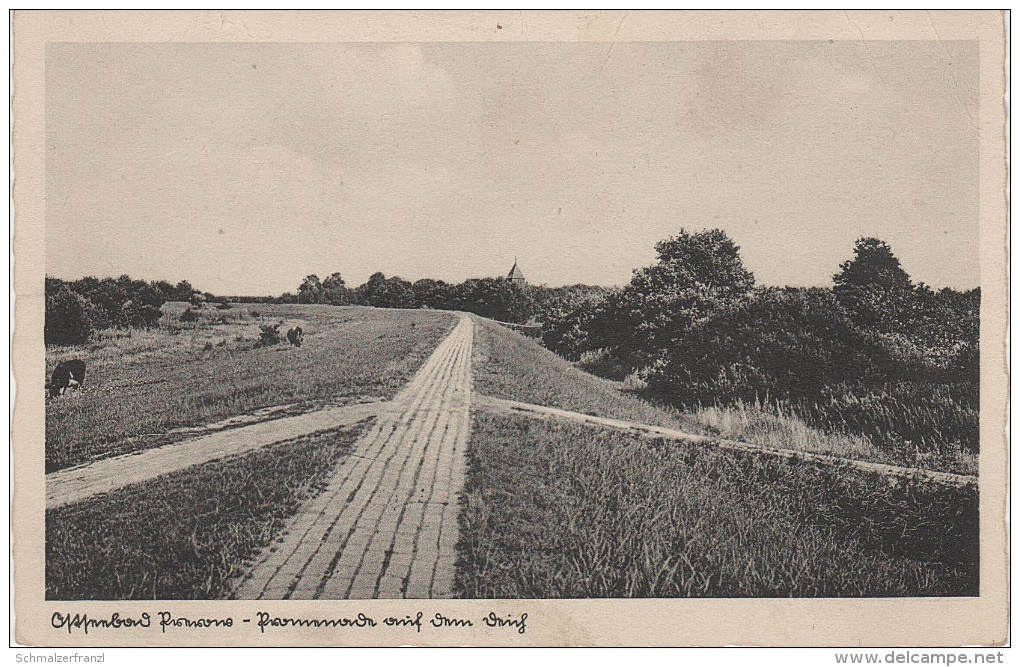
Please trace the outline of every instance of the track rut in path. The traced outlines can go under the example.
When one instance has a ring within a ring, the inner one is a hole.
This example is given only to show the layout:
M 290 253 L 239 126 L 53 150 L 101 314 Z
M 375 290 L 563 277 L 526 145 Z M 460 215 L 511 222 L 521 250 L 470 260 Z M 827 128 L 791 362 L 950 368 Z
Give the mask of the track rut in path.
M 249 574 L 234 588 L 235 599 L 313 599 L 440 598 L 452 596 L 458 511 L 458 493 L 462 487 L 470 424 L 472 322 L 463 314 L 457 326 L 398 395 L 381 410 L 374 425 L 361 438 L 320 495 L 300 508 L 289 524 L 281 540 L 262 551 Z

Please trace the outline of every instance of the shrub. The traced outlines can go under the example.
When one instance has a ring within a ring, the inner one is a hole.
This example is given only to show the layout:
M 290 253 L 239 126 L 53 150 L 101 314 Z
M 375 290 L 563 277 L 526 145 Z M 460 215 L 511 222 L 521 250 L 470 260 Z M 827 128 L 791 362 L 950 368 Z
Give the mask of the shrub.
M 773 398 L 811 399 L 820 395 L 826 386 L 879 374 L 889 363 L 889 355 L 860 335 L 838 307 L 830 291 L 821 289 L 799 290 L 762 289 L 746 302 L 734 304 L 696 323 L 682 342 L 670 348 L 652 365 L 648 377 L 650 388 L 682 404 L 738 400 L 752 401 Z
M 579 360 L 583 353 L 595 350 L 593 323 L 602 317 L 610 297 L 615 293 L 608 289 L 581 285 L 557 289 L 536 288 L 536 308 L 539 312 L 538 316 L 542 322 L 542 342 L 545 347 L 570 360 Z
M 124 303 L 122 307 L 122 324 L 129 327 L 146 328 L 151 328 L 157 325 L 163 314 L 160 308 L 146 303 L 136 303 L 129 300 Z
M 190 306 L 180 315 L 179 320 L 182 322 L 194 322 L 198 321 L 199 317 L 197 313 Z
M 280 328 L 280 324 L 273 324 L 269 325 L 260 325 L 260 337 L 256 344 L 256 347 L 264 347 L 276 345 L 281 342 Z
M 44 330 L 44 340 L 46 345 L 75 345 L 85 343 L 93 331 L 93 313 L 95 306 L 85 298 L 65 287 L 61 287 L 55 294 L 47 297 Z
M 395 276 L 388 278 L 381 272 L 375 272 L 365 283 L 354 290 L 353 297 L 359 304 L 385 308 L 410 308 L 415 307 L 415 296 L 412 283 Z

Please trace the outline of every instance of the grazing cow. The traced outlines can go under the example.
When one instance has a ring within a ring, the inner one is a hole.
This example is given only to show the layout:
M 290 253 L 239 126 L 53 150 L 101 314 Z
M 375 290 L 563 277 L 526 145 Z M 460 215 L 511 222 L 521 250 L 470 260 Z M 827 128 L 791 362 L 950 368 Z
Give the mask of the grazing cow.
M 300 326 L 292 328 L 287 332 L 287 338 L 291 345 L 300 348 L 303 340 L 303 332 Z
M 49 393 L 51 397 L 56 397 L 64 394 L 67 389 L 80 389 L 84 383 L 86 370 L 86 365 L 84 361 L 77 359 L 61 362 L 56 367 L 52 374 L 49 389 Z

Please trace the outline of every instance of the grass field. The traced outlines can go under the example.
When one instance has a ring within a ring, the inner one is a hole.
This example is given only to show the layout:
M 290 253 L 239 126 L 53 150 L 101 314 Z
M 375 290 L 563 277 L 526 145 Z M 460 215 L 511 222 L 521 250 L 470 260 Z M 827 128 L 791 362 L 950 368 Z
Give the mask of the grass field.
M 172 429 L 201 425 L 275 406 L 288 406 L 293 412 L 365 397 L 392 398 L 456 323 L 449 313 L 308 305 L 237 304 L 229 310 L 201 308 L 198 322 L 180 322 L 186 304 L 166 304 L 160 327 L 149 330 L 107 330 L 85 346 L 47 348 L 47 373 L 60 361 L 79 357 L 89 365 L 84 392 L 72 392 L 46 403 L 46 472 L 96 459 L 164 444 L 175 439 Z M 286 346 L 257 347 L 259 325 L 283 321 L 282 331 L 299 324 L 306 334 L 302 348 Z
M 741 405 L 724 408 L 714 407 L 684 412 L 668 407 L 655 405 L 621 389 L 621 384 L 591 375 L 537 344 L 491 321 L 477 318 L 473 372 L 476 391 L 495 397 L 550 406 L 587 414 L 622 419 L 758 444 L 764 446 L 799 450 L 891 464 L 910 465 L 917 461 L 898 452 L 882 450 L 865 437 L 813 428 L 795 417 L 763 406 Z M 952 472 L 977 473 L 975 457 L 950 468 Z
M 358 427 L 323 432 L 268 447 L 249 455 L 212 462 L 121 489 L 106 495 L 46 512 L 46 598 L 51 600 L 190 599 L 215 599 L 225 597 L 231 579 L 246 572 L 246 564 L 260 548 L 270 543 L 302 502 L 319 493 L 328 474 L 348 452 L 362 429 Z
M 584 426 L 475 413 L 457 563 L 457 594 L 473 598 L 876 596 L 964 596 L 978 593 L 977 533 L 978 509 L 976 492 L 891 482 L 885 478 L 753 455 L 637 438 Z

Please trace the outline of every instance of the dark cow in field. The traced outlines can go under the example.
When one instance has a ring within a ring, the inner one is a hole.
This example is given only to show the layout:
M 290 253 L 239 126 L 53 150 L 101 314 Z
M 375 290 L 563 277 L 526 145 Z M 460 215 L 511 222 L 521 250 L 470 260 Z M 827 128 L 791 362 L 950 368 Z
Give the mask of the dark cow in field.
M 52 374 L 49 389 L 49 393 L 51 397 L 56 397 L 62 395 L 68 389 L 80 389 L 84 383 L 86 370 L 86 365 L 84 361 L 77 359 L 58 363 Z
M 297 326 L 287 331 L 287 338 L 290 344 L 296 347 L 301 347 L 303 339 L 303 332 L 301 327 Z

